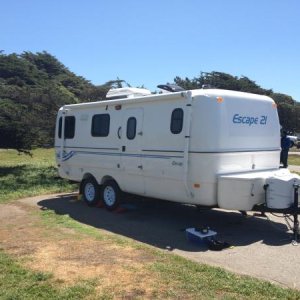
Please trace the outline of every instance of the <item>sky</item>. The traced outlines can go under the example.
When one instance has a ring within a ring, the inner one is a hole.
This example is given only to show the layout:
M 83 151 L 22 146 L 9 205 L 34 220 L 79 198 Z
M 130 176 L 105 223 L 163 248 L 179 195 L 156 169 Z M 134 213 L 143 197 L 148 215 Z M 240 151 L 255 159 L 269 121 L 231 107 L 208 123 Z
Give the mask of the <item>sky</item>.
M 300 102 L 300 0 L 294 0 L 169 0 L 116 0 L 112 1 L 94 0 L 0 0 L 0 48 L 5 54 L 16 53 L 20 54 L 25 51 L 37 52 L 46 51 L 53 55 L 72 71 L 98 85 L 117 78 L 125 80 L 132 86 L 144 86 L 152 91 L 156 90 L 156 85 L 172 82 L 176 76 L 192 78 L 199 76 L 201 72 L 218 71 L 228 73 L 234 76 L 246 76 L 264 88 L 290 95 Z

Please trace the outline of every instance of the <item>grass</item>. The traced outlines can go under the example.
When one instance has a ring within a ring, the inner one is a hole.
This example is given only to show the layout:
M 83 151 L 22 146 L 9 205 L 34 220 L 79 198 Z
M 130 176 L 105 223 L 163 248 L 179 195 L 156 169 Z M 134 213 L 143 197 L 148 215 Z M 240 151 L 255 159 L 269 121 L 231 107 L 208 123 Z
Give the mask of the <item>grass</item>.
M 57 192 L 65 192 L 74 190 L 75 187 L 65 180 L 58 178 L 57 170 L 55 166 L 54 157 L 54 149 L 38 149 L 32 151 L 33 156 L 31 157 L 25 154 L 19 154 L 14 150 L 0 150 L 0 202 L 6 202 L 12 199 L 16 199 L 24 197 Z
M 221 269 L 193 262 L 179 256 L 164 252 L 121 236 L 106 233 L 97 229 L 80 223 L 65 215 L 59 215 L 52 211 L 47 210 L 38 213 L 43 221 L 43 225 L 54 230 L 60 228 L 72 228 L 80 235 L 93 238 L 114 245 L 130 247 L 134 250 L 138 250 L 154 258 L 152 263 L 145 265 L 145 271 L 158 280 L 161 285 L 153 290 L 153 298 L 172 298 L 213 299 L 300 299 L 300 292 L 292 289 L 285 289 L 267 282 L 246 276 L 240 276 Z M 44 150 L 39 149 L 33 151 L 33 158 L 23 155 L 19 155 L 13 150 L 0 151 L 0 202 L 4 202 L 22 197 L 55 192 L 71 191 L 74 187 L 65 181 L 56 178 L 57 175 L 54 162 L 54 151 L 50 149 Z M 98 283 L 94 280 L 88 281 L 81 281 L 72 286 L 64 287 L 54 280 L 52 274 L 31 271 L 21 266 L 18 259 L 14 260 L 5 253 L 0 250 L 0 299 L 93 299 L 97 298 L 110 299 L 116 297 L 113 290 L 109 290 L 106 294 L 96 295 L 96 287 Z
M 291 165 L 295 165 L 300 166 L 300 155 L 289 155 L 288 158 L 288 164 Z
M 300 152 L 300 149 L 295 146 L 291 148 L 290 147 L 290 152 Z
M 224 270 L 223 269 L 195 263 L 179 256 L 172 255 L 158 262 L 153 265 L 153 270 L 160 272 L 163 280 L 177 283 L 177 287 L 189 291 L 192 295 L 194 294 L 197 298 L 206 299 L 218 298 L 227 299 L 299 299 L 300 293 L 288 289 L 284 289 L 267 282 L 257 280 L 257 279 L 246 276 L 240 276 Z
M 58 288 L 52 278 L 51 274 L 40 272 L 34 272 L 27 270 L 22 267 L 6 254 L 0 251 L 0 299 L 10 299 L 19 300 L 43 299 L 82 299 L 94 292 L 95 287 L 95 283 L 90 281 L 81 282 L 80 284 L 65 288 Z

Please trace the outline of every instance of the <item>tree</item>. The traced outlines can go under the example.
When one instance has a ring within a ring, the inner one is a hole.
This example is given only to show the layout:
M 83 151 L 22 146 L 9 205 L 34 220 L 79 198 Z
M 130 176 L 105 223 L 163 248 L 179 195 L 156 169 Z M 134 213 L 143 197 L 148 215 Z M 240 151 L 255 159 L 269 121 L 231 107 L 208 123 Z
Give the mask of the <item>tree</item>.
M 104 99 L 107 92 L 112 86 L 120 86 L 124 81 L 119 79 L 105 83 L 104 85 L 95 86 L 82 77 L 76 75 L 70 71 L 60 62 L 53 56 L 45 51 L 38 53 L 25 52 L 20 55 L 14 54 L 5 55 L 2 51 L 0 54 L 0 133 L 1 137 L 0 148 L 15 148 L 19 150 L 25 150 L 46 145 L 53 144 L 56 114 L 59 108 L 66 104 L 94 101 L 98 101 Z

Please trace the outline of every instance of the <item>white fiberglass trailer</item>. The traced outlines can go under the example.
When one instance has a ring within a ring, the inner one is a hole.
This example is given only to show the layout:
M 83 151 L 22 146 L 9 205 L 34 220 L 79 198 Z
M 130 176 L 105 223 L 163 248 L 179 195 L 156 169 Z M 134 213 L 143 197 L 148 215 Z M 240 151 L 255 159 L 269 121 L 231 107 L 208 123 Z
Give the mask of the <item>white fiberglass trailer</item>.
M 102 200 L 108 209 L 113 209 L 118 205 L 122 191 L 139 195 L 198 205 L 240 210 L 251 210 L 254 206 L 265 202 L 264 187 L 268 179 L 277 177 L 287 181 L 294 180 L 296 175 L 291 175 L 288 170 L 279 170 L 280 150 L 280 128 L 276 105 L 272 99 L 266 96 L 216 89 L 203 89 L 154 95 L 134 89 L 134 97 L 129 97 L 127 88 L 126 98 L 118 99 L 119 89 L 110 94 L 117 99 L 82 104 L 66 105 L 59 110 L 56 125 L 55 142 L 57 162 L 60 176 L 75 181 L 81 182 L 80 191 L 88 205 L 94 205 Z M 282 208 L 289 207 L 292 200 L 288 199 Z

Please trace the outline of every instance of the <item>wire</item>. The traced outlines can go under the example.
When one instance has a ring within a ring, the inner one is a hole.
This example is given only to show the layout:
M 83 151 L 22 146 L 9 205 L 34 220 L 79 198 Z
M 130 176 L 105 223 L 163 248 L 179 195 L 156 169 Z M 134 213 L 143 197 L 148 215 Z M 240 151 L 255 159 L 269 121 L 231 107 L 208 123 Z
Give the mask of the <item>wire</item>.
M 279 215 L 276 214 L 271 212 L 272 215 L 279 218 L 284 218 L 285 215 L 281 215 L 283 216 Z
M 290 229 L 289 230 L 293 231 L 293 228 L 289 222 L 289 221 L 292 222 L 293 222 L 289 217 L 289 215 L 284 215 L 286 224 L 288 225 L 286 226 Z
M 283 230 L 277 227 L 280 227 L 275 225 L 274 225 L 273 221 L 267 216 L 269 215 L 266 215 L 267 220 L 269 221 L 271 226 L 278 231 L 283 232 L 285 232 L 285 230 Z M 287 226 L 289 230 L 290 230 L 290 229 L 289 225 L 290 227 L 289 223 Z M 274 214 L 272 213 L 271 213 L 272 215 Z M 282 216 L 277 216 L 280 217 Z

